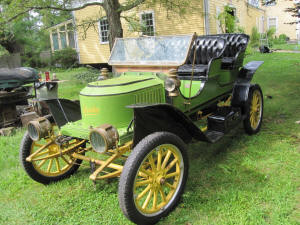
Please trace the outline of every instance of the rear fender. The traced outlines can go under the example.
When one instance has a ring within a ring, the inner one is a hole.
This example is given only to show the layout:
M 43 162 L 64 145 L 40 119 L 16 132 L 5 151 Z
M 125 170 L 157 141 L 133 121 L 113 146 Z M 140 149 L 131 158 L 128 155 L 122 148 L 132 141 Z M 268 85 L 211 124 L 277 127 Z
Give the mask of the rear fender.
M 193 138 L 202 141 L 208 141 L 204 133 L 182 112 L 178 109 L 169 104 L 156 104 L 154 105 L 132 105 L 127 107 L 134 109 L 134 146 L 138 143 L 145 137 L 150 134 L 156 132 L 165 131 L 173 133 L 180 137 L 185 143 L 189 143 Z
M 240 70 L 237 81 L 236 82 L 233 89 L 232 102 L 231 101 L 232 106 L 237 107 L 241 107 L 245 106 L 246 100 L 247 102 L 249 90 L 251 86 L 251 81 L 253 77 L 253 76 L 257 70 L 264 62 L 262 61 L 253 61 L 248 63 Z

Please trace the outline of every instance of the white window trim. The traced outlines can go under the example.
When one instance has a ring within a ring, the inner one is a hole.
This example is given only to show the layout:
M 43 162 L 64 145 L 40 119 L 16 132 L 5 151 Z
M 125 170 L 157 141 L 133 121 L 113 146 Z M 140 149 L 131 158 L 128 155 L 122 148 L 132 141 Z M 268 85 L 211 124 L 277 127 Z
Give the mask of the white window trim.
M 258 4 L 256 5 L 252 4 L 251 0 L 248 0 L 248 4 L 253 7 L 258 8 L 260 7 L 260 1 L 258 0 Z
M 71 20 L 61 23 L 51 28 L 50 29 L 50 36 L 51 48 L 52 52 L 63 50 L 61 40 L 60 33 L 63 31 L 60 31 L 60 29 L 63 25 L 65 27 L 65 31 L 64 31 L 66 34 L 66 41 L 67 47 L 70 47 L 68 33 L 67 25 L 70 24 L 71 24 L 75 27 L 76 27 L 76 25 L 72 19 Z M 58 49 L 54 49 L 53 34 L 53 33 L 57 33 L 58 37 Z M 75 30 L 74 28 L 74 30 L 73 32 L 74 36 L 74 42 L 76 37 Z M 76 43 L 75 42 L 75 47 L 71 49 L 77 49 Z
M 221 10 L 219 6 L 216 6 L 216 18 L 217 16 L 216 20 L 216 24 L 217 28 L 216 31 L 218 33 L 222 33 L 222 30 L 220 20 L 219 22 L 218 17 L 221 13 Z
M 102 37 L 101 24 L 100 22 L 101 20 L 106 18 L 107 20 L 107 17 L 105 16 L 101 18 L 100 19 L 98 23 L 99 25 L 98 24 L 99 28 L 99 34 L 100 44 L 106 45 L 104 44 L 109 44 L 109 40 L 105 42 L 102 41 Z
M 276 19 L 276 34 L 278 31 L 278 17 L 268 17 L 267 24 L 268 31 L 270 28 L 269 20 L 272 19 Z
M 153 22 L 153 28 L 154 36 L 156 36 L 156 25 L 155 18 L 155 14 L 154 10 L 149 10 L 147 11 L 143 11 L 139 13 L 140 21 L 141 26 L 142 24 L 142 15 L 145 14 L 150 14 L 150 13 L 152 14 Z

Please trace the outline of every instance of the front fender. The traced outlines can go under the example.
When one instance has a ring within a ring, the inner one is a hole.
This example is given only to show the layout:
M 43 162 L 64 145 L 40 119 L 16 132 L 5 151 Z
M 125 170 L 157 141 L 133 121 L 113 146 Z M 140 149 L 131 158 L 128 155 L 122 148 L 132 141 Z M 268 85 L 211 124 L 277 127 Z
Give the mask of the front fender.
M 127 107 L 133 108 L 134 112 L 134 146 L 138 143 L 145 137 L 150 134 L 156 132 L 165 131 L 173 133 L 180 137 L 185 143 L 189 143 L 193 138 L 201 141 L 205 141 L 209 142 L 204 133 L 182 112 L 180 110 L 169 104 L 156 104 L 152 105 L 132 105 Z

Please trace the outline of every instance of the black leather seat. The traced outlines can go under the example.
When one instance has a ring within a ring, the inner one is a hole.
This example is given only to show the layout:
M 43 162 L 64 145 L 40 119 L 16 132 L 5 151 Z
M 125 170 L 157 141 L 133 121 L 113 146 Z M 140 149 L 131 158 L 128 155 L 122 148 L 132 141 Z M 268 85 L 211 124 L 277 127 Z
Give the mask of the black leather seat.
M 224 52 L 222 56 L 222 69 L 227 69 L 225 68 L 231 69 L 235 66 L 239 67 L 242 66 L 244 56 L 243 55 L 247 47 L 249 40 L 249 36 L 245 34 L 235 34 L 229 33 L 231 34 L 222 34 L 214 35 L 212 36 L 224 38 L 226 41 L 226 47 Z M 239 56 L 241 56 L 241 60 L 238 60 Z
M 218 58 L 222 55 L 224 51 L 226 46 L 225 41 L 225 39 L 219 37 L 205 36 L 198 36 L 195 40 L 193 45 L 192 46 L 186 63 L 178 68 L 178 72 L 179 76 L 190 76 L 194 68 L 194 76 L 205 76 L 208 74 L 210 67 L 212 61 Z M 195 53 L 195 64 L 193 69 L 194 55 Z

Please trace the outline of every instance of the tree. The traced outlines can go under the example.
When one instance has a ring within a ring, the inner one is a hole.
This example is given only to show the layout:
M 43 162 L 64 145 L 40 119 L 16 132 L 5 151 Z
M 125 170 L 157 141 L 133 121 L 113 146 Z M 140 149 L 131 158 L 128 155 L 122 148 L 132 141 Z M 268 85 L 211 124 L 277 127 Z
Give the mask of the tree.
M 122 3 L 120 3 L 120 0 L 101 0 L 103 1 L 79 0 L 76 1 L 72 0 L 0 0 L 0 5 L 5 1 L 8 7 L 2 12 L 0 14 L 2 14 L 0 18 L 0 27 L 21 17 L 33 11 L 49 10 L 70 12 L 82 9 L 92 5 L 96 6 L 100 6 L 105 12 L 108 21 L 109 27 L 109 44 L 111 49 L 116 37 L 123 37 L 123 32 L 121 20 L 122 15 L 121 14 L 128 11 L 133 9 L 141 5 L 151 6 L 155 4 L 159 4 L 168 10 L 174 11 L 180 14 L 184 13 L 189 5 L 190 1 L 188 0 L 126 0 Z

